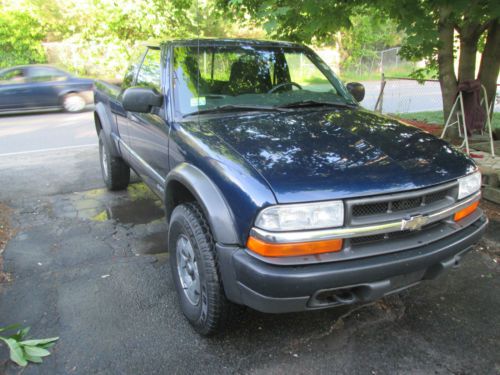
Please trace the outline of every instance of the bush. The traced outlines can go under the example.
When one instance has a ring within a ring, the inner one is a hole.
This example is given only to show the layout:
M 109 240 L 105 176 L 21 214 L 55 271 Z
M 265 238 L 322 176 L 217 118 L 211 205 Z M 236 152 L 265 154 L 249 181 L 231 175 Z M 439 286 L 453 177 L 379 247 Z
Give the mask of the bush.
M 43 29 L 40 23 L 34 18 L 26 12 L 14 11 L 0 11 L 0 68 L 3 68 L 16 65 L 36 63 L 42 63 L 46 61 L 44 50 L 41 43 L 44 37 Z
M 139 46 L 126 44 L 125 42 L 108 38 L 89 41 L 83 39 L 76 36 L 60 42 L 45 43 L 44 46 L 46 50 L 49 63 L 59 66 L 77 75 L 103 79 L 113 79 L 122 78 L 132 56 L 135 57 L 134 52 L 144 50 Z

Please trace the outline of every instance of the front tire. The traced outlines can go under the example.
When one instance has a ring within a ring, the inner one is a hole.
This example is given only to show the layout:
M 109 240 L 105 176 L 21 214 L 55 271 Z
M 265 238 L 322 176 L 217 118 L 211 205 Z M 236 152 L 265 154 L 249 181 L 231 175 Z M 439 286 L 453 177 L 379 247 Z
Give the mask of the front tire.
M 186 203 L 178 206 L 173 211 L 170 222 L 168 246 L 170 254 L 170 262 L 172 275 L 179 298 L 182 312 L 190 323 L 199 334 L 209 336 L 221 330 L 222 324 L 227 319 L 230 302 L 226 299 L 218 270 L 214 243 L 209 226 L 198 203 Z
M 121 190 L 126 188 L 130 181 L 130 168 L 121 158 L 112 156 L 110 152 L 104 137 L 102 129 L 99 134 L 99 151 L 102 176 L 108 190 Z

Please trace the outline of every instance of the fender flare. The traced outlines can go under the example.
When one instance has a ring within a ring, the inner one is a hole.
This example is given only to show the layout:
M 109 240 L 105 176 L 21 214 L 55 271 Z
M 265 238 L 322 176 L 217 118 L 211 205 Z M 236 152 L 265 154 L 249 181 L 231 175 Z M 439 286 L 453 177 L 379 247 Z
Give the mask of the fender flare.
M 174 203 L 169 199 L 169 195 L 175 187 L 175 182 L 180 183 L 195 197 L 202 208 L 211 228 L 215 241 L 222 244 L 239 244 L 240 240 L 235 225 L 235 221 L 232 211 L 221 192 L 208 176 L 195 166 L 187 163 L 181 163 L 169 172 L 166 178 L 165 185 L 165 209 L 168 222 L 174 207 Z
M 109 118 L 108 111 L 102 102 L 98 102 L 95 106 L 94 115 L 99 119 L 100 123 L 100 128 L 104 135 L 104 139 L 108 147 L 111 154 L 116 157 L 122 157 L 115 142 L 112 136 L 112 120 Z M 96 132 L 99 133 L 98 125 L 95 123 L 96 128 Z

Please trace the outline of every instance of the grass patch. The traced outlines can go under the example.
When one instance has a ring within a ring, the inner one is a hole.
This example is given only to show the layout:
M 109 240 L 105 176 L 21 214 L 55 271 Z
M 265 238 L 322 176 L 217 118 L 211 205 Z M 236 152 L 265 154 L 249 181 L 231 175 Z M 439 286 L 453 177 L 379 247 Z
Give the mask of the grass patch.
M 393 115 L 404 119 L 413 120 L 424 122 L 430 124 L 444 125 L 445 120 L 444 120 L 442 111 L 425 111 L 427 112 L 404 113 L 395 114 Z M 500 128 L 500 112 L 495 112 L 493 116 L 492 128 Z
M 359 73 L 355 72 L 346 71 L 340 73 L 339 78 L 344 82 L 349 82 L 370 81 L 380 81 L 381 79 L 381 74 L 376 72 L 363 72 Z

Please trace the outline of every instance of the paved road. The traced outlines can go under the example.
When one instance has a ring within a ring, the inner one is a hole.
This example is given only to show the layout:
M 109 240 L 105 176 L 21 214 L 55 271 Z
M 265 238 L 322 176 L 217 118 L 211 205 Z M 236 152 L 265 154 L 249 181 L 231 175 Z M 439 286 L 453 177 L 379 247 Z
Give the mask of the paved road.
M 72 148 L 89 147 L 97 144 L 97 139 L 93 122 L 93 111 L 87 111 L 81 113 L 73 114 L 59 113 L 10 116 L 0 116 L 0 156 L 7 154 L 19 154 L 42 151 L 53 149 Z
M 365 306 L 283 315 L 266 315 L 242 308 L 228 323 L 226 332 L 212 339 L 204 339 L 196 335 L 181 315 L 172 283 L 165 240 L 166 226 L 159 201 L 141 184 L 132 184 L 127 191 L 111 193 L 104 190 L 100 175 L 96 146 L 84 148 L 65 149 L 0 157 L 0 200 L 13 207 L 12 223 L 18 230 L 4 252 L 5 268 L 14 279 L 9 285 L 0 285 L 0 326 L 15 323 L 32 326 L 32 337 L 61 336 L 52 353 L 40 366 L 30 365 L 22 374 L 313 374 L 431 374 L 498 374 L 500 370 L 500 326 L 497 321 L 500 308 L 500 269 L 484 249 L 498 250 L 498 225 L 490 229 L 490 239 L 466 257 L 463 266 L 436 281 L 423 284 L 405 293 Z M 21 371 L 7 361 L 7 351 L 0 347 L 0 373 L 17 374 Z
M 421 85 L 414 81 L 398 80 L 388 80 L 384 89 L 383 104 L 383 113 L 402 113 L 426 111 L 435 111 L 442 110 L 441 90 L 438 82 L 427 82 Z M 362 103 L 363 107 L 373 110 L 380 92 L 380 82 L 372 81 L 367 82 L 363 82 L 366 90 L 366 96 Z
M 383 113 L 408 113 L 426 111 L 442 111 L 442 104 L 441 91 L 439 82 L 432 81 L 428 81 L 420 85 L 417 81 L 405 80 L 387 79 L 383 97 Z M 365 108 L 373 110 L 380 92 L 380 82 L 374 81 L 363 82 L 366 90 L 366 96 L 362 103 Z M 500 103 L 495 106 L 495 112 L 500 111 Z

